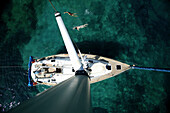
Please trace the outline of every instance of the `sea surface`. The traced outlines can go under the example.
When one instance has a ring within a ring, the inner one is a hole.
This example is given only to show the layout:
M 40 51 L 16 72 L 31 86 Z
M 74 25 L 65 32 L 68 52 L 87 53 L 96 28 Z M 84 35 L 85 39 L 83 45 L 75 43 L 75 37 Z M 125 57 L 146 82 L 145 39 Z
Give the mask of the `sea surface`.
M 130 65 L 134 64 L 138 66 L 165 68 L 170 68 L 170 0 L 51 0 L 58 11 L 61 12 L 63 20 L 73 41 L 77 44 L 82 53 L 87 53 L 99 55 L 114 59 Z M 27 73 L 29 56 L 33 56 L 36 58 L 63 53 L 67 53 L 55 19 L 54 13 L 55 13 L 48 0 L 6 0 L 0 4 L 0 112 L 5 112 L 41 92 L 49 88 L 49 86 L 39 85 L 35 87 L 27 87 Z M 170 112 L 170 108 L 168 107 L 170 104 L 170 73 L 139 70 L 129 70 L 117 76 L 91 85 L 91 95 L 93 111 L 95 113 L 166 113 Z M 89 26 L 78 31 L 72 29 L 73 27 L 85 24 Z M 78 17 L 73 17 L 63 13 L 66 11 L 77 13 Z

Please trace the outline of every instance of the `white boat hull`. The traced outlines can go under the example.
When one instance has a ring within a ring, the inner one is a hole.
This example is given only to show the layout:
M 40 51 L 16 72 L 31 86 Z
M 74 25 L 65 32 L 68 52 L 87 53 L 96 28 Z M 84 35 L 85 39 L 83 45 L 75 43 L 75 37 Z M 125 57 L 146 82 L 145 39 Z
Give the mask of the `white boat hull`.
M 32 63 L 31 72 L 31 74 L 33 81 L 39 83 L 39 84 L 54 85 L 58 84 L 66 80 L 75 75 L 75 71 L 73 67 L 72 63 L 68 55 L 69 54 L 61 54 L 57 55 L 54 55 L 42 58 L 37 60 L 36 62 Z M 130 66 L 126 64 L 108 58 L 95 55 L 85 54 L 82 55 L 87 57 L 86 58 L 85 60 L 84 60 L 87 65 L 86 71 L 88 72 L 90 80 L 92 80 L 89 82 L 93 83 L 109 78 L 121 73 L 131 68 L 130 67 Z

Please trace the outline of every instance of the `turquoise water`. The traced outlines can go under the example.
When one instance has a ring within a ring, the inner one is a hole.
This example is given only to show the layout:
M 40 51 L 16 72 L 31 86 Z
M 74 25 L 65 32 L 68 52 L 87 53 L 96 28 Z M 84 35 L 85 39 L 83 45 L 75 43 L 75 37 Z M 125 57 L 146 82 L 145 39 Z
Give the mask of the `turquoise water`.
M 57 9 L 57 10 L 61 12 L 63 20 L 73 41 L 78 45 L 82 53 L 88 53 L 100 55 L 118 60 L 128 64 L 135 64 L 138 66 L 152 67 L 169 68 L 170 64 L 169 60 L 170 56 L 170 31 L 170 7 L 169 9 L 170 2 L 166 0 L 108 0 L 104 1 L 100 0 L 80 0 L 82 1 L 74 0 L 70 1 L 66 0 L 52 0 L 52 2 Z M 37 58 L 66 52 L 54 15 L 54 11 L 47 0 L 13 0 L 9 0 L 1 5 L 0 31 L 0 82 L 0 105 L 1 111 L 6 111 L 11 108 L 32 97 L 39 92 L 49 88 L 46 86 L 39 86 L 32 88 L 27 88 L 27 65 L 30 54 L 31 55 Z M 168 105 L 170 100 L 170 86 L 169 82 L 170 80 L 169 73 L 155 72 L 139 70 L 130 70 L 113 78 L 97 83 L 91 85 L 91 92 L 92 104 L 94 113 L 147 113 L 165 113 L 169 111 Z M 71 29 L 75 26 L 88 23 L 88 27 L 87 27 L 78 31 Z M 78 17 L 72 17 L 66 14 L 63 14 L 66 11 L 77 13 Z M 19 67 L 3 67 L 5 66 L 23 66 Z

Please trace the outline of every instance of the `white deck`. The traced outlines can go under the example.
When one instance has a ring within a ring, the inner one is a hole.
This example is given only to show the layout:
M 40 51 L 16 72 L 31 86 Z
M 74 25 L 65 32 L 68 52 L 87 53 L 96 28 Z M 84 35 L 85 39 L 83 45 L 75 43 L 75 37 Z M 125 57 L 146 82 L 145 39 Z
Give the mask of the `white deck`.
M 73 69 L 73 67 L 70 60 L 68 56 L 68 54 L 58 54 L 60 55 L 55 55 L 46 57 L 43 59 L 39 59 L 35 62 L 32 65 L 31 75 L 34 82 L 37 82 L 42 84 L 51 85 L 55 85 L 75 75 L 75 73 Z M 86 56 L 85 63 L 88 64 L 88 72 L 91 79 L 90 83 L 94 83 L 114 76 L 131 68 L 130 67 L 130 66 L 126 64 L 120 62 L 107 58 L 95 55 L 86 54 Z M 122 68 L 121 69 L 117 69 L 117 65 L 120 65 L 118 66 Z M 106 68 L 106 66 L 110 67 L 111 68 Z M 85 55 L 84 53 L 83 56 Z

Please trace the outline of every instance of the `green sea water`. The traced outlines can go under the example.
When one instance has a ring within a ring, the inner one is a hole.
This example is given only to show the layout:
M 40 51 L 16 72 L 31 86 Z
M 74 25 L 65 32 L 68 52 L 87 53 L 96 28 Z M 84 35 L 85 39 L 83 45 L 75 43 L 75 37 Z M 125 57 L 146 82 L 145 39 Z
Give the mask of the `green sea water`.
M 170 6 L 170 2 L 167 0 L 104 0 L 106 1 L 98 0 L 61 0 L 52 0 L 52 2 L 58 11 L 61 12 L 63 20 L 73 41 L 77 44 L 82 53 L 87 53 L 99 55 L 114 59 L 129 64 L 134 64 L 138 66 L 166 68 L 170 68 Z M 67 53 L 55 19 L 54 12 L 48 0 L 7 0 L 5 3 L 1 4 L 0 33 L 0 108 L 0 112 L 4 112 L 18 105 L 24 101 L 34 96 L 49 87 L 40 85 L 32 88 L 27 88 L 27 67 L 29 56 L 33 56 L 36 58 L 62 53 Z M 93 111 L 95 113 L 166 113 L 170 110 L 168 107 L 170 99 L 170 74 L 168 73 L 137 70 L 130 70 L 117 76 L 91 85 L 91 95 Z M 88 23 L 88 27 L 81 29 L 78 31 L 71 29 L 75 26 Z M 67 11 L 77 13 L 78 17 L 72 17 L 62 12 Z M 9 67 L 10 66 L 22 66 L 20 67 Z

